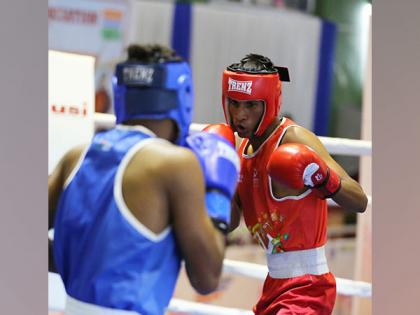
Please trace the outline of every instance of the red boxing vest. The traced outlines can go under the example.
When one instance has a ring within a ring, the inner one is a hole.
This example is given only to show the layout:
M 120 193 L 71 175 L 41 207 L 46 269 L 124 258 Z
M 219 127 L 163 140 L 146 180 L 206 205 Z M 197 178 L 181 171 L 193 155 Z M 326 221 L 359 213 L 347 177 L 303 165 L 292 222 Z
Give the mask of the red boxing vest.
M 244 153 L 248 143 L 248 139 L 243 140 L 238 151 L 241 158 L 241 171 L 239 180 L 238 191 L 247 228 L 255 239 L 265 248 L 267 253 L 273 254 L 285 251 L 291 251 L 309 249 L 319 247 L 326 243 L 327 207 L 326 200 L 319 199 L 310 189 L 297 196 L 288 196 L 278 199 L 273 196 L 271 185 L 271 180 L 266 169 L 268 161 L 272 153 L 279 145 L 288 127 L 297 125 L 291 120 L 284 117 L 279 126 L 260 147 L 257 151 L 249 155 Z

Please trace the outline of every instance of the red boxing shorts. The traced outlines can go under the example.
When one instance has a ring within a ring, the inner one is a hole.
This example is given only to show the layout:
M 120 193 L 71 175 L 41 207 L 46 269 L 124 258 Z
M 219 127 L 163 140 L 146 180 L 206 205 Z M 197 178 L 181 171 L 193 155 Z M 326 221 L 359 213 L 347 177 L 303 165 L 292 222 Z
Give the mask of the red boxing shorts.
M 264 283 L 262 295 L 258 303 L 254 306 L 253 310 L 256 315 L 330 315 L 333 309 L 336 297 L 336 283 L 335 278 L 331 272 L 320 275 L 314 275 L 308 274 L 296 277 L 285 279 L 275 279 L 268 275 Z

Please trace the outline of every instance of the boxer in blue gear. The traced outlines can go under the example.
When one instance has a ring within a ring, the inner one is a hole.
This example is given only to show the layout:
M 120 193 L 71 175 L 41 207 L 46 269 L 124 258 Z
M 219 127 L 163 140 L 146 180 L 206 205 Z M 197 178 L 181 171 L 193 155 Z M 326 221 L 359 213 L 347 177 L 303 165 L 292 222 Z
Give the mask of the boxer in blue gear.
M 233 147 L 217 136 L 200 134 L 190 137 L 191 147 L 187 148 L 177 145 L 185 142 L 190 120 L 192 100 L 191 80 L 189 66 L 166 47 L 131 45 L 128 50 L 128 61 L 118 65 L 114 82 L 116 115 L 118 124 L 115 128 L 96 134 L 90 145 L 71 149 L 60 161 L 48 180 L 49 202 L 49 227 L 54 226 L 54 256 L 56 268 L 61 276 L 67 293 L 66 315 L 127 314 L 159 315 L 164 313 L 173 293 L 182 260 L 185 260 L 185 267 L 191 284 L 199 293 L 206 294 L 217 288 L 223 264 L 225 240 L 220 222 L 229 223 L 229 203 L 236 186 L 238 171 L 238 158 Z M 159 92 L 165 96 L 152 95 Z

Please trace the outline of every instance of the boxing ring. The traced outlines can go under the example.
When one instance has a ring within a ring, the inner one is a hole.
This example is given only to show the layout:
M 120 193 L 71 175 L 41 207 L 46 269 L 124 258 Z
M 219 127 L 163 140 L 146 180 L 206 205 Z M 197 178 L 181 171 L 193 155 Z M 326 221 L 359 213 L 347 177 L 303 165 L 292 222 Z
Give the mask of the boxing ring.
M 253 311 L 218 306 L 194 302 L 173 298 L 167 310 L 172 313 L 192 314 L 203 315 L 252 315 Z M 319 137 L 322 142 L 331 154 L 357 156 L 371 156 L 372 152 L 372 146 L 370 141 L 334 138 L 326 137 Z M 263 281 L 268 273 L 267 266 L 253 263 L 225 259 L 223 266 L 223 273 L 253 278 Z M 66 294 L 60 278 L 57 274 L 49 273 L 48 278 L 48 301 L 49 311 L 63 312 L 65 306 Z M 336 278 L 337 288 L 337 295 L 341 295 L 365 298 L 371 299 L 372 295 L 372 288 L 371 283 L 340 278 Z M 95 130 L 100 130 L 112 128 L 115 124 L 115 115 L 94 113 L 94 122 Z M 201 124 L 193 123 L 190 128 L 190 134 L 202 130 L 207 124 Z M 368 195 L 369 205 L 372 205 L 372 198 Z M 49 232 L 49 239 L 53 238 L 53 233 Z M 334 205 L 333 201 L 329 199 L 329 205 Z

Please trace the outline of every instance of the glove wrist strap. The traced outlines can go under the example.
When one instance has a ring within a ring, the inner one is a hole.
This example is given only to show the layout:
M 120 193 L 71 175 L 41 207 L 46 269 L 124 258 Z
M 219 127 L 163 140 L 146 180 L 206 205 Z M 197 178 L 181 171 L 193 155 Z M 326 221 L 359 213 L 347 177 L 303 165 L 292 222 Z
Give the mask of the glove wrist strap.
M 225 221 L 221 220 L 212 217 L 210 218 L 215 228 L 222 232 L 222 234 L 226 236 L 227 235 L 229 231 L 229 227 L 227 223 Z
M 319 185 L 314 187 L 316 191 L 316 192 L 320 198 L 325 199 L 333 197 L 341 188 L 341 179 L 336 172 L 332 171 L 334 170 L 327 169 L 327 174 L 326 178 L 323 183 Z
M 220 191 L 216 189 L 211 189 L 206 192 L 206 205 L 209 217 L 212 221 L 214 226 L 218 229 L 224 234 L 227 234 L 229 229 L 231 205 L 230 200 L 225 194 Z

